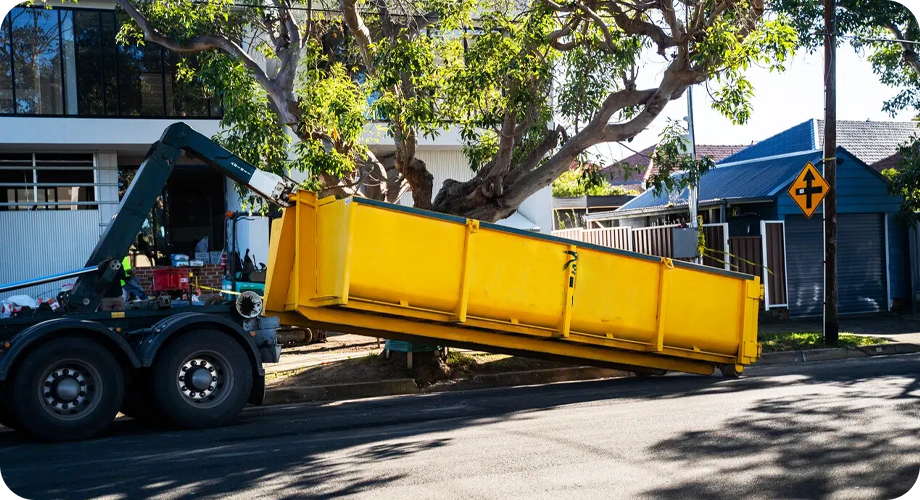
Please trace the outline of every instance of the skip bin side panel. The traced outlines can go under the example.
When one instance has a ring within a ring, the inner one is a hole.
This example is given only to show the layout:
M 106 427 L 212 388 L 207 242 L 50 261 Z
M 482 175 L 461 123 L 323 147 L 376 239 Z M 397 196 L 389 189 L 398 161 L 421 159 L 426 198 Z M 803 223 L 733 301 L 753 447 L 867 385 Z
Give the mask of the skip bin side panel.
M 315 244 L 316 260 L 315 264 L 316 274 L 314 286 L 314 301 L 328 301 L 333 298 L 341 300 L 345 291 L 345 275 L 348 262 L 348 252 L 351 212 L 355 205 L 347 199 L 330 203 L 322 204 L 316 208 L 315 229 Z M 309 238 L 309 231 L 303 231 L 301 245 L 304 249 L 310 245 Z M 311 284 L 301 282 L 301 293 L 305 292 L 304 288 L 309 288 Z M 302 231 L 309 222 L 306 217 L 301 224 Z M 334 300 L 330 304 L 335 304 Z
M 587 249 L 579 248 L 578 275 L 572 318 L 572 330 L 606 337 L 610 335 L 619 339 L 651 344 L 656 333 L 656 319 L 658 306 L 659 276 L 660 263 Z
M 675 267 L 669 270 L 671 283 L 668 295 L 663 298 L 667 309 L 664 342 L 666 346 L 703 351 L 732 356 L 737 354 L 741 338 L 746 291 L 746 285 L 749 280 L 696 271 L 692 269 Z
M 350 276 L 350 297 L 396 305 L 402 304 L 412 307 L 448 313 L 454 311 L 459 302 L 466 225 L 379 208 L 370 205 L 356 204 L 355 226 L 353 230 L 352 258 Z
M 566 253 L 570 247 L 566 244 L 525 237 L 511 233 L 489 229 L 481 229 L 475 236 L 475 244 L 470 247 L 469 291 L 468 315 L 483 318 L 553 329 L 557 329 L 563 314 L 563 303 L 565 298 L 564 279 L 566 264 L 571 257 Z

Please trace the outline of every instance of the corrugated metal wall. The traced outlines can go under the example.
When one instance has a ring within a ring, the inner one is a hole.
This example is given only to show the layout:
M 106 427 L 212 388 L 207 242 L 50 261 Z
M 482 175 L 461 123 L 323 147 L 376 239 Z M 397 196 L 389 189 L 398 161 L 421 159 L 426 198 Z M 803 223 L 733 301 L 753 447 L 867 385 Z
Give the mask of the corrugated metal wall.
M 724 246 L 726 226 L 720 224 L 708 226 L 704 225 L 703 229 L 706 246 L 710 251 L 705 252 L 702 260 L 702 264 L 707 266 L 719 268 L 725 267 L 726 258 Z
M 730 257 L 731 269 L 738 272 L 759 276 L 762 270 L 762 240 L 760 236 L 746 236 L 742 237 L 729 237 L 729 251 L 734 257 Z
M 780 222 L 764 222 L 764 238 L 765 238 L 767 266 L 768 271 L 764 280 L 768 289 L 770 306 L 776 305 L 778 306 L 787 304 L 786 275 L 784 233 L 784 224 Z
M 839 303 L 838 310 L 840 314 L 849 314 L 875 312 L 887 310 L 887 292 L 884 253 L 885 252 L 883 214 L 840 214 L 838 221 L 838 285 Z
M 0 283 L 16 282 L 70 270 L 82 268 L 100 237 L 100 215 L 98 210 L 37 210 L 33 211 L 12 211 L 0 212 L 0 232 L 3 236 L 3 241 L 0 245 Z M 0 295 L 0 299 L 13 295 L 29 295 L 35 297 L 54 298 L 59 291 L 60 283 L 51 283 Z

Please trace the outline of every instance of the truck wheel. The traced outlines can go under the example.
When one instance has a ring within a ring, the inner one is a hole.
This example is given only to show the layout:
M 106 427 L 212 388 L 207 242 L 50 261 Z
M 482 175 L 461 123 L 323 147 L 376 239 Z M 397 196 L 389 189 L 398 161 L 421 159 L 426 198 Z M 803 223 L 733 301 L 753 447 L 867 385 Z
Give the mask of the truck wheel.
M 13 416 L 23 429 L 42 439 L 57 441 L 86 439 L 103 431 L 114 419 L 121 405 L 124 391 L 123 373 L 120 364 L 107 349 L 92 340 L 76 338 L 61 338 L 49 341 L 30 353 L 22 362 L 11 385 L 9 394 L 16 403 L 13 407 Z
M 743 370 L 743 365 L 729 364 L 720 365 L 720 371 L 723 377 L 730 378 L 739 378 Z
M 153 380 L 153 395 L 159 409 L 172 423 L 184 428 L 203 428 L 223 425 L 237 415 L 246 404 L 251 391 L 253 380 L 252 365 L 246 353 L 238 343 L 223 333 L 211 330 L 200 330 L 187 333 L 169 343 L 157 357 Z

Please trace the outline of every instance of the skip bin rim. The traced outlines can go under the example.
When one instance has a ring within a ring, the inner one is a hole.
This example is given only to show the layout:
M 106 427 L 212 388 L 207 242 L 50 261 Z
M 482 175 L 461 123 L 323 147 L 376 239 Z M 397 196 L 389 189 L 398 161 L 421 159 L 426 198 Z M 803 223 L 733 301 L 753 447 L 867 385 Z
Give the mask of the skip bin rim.
M 654 256 L 582 242 L 577 242 L 548 234 L 532 232 L 485 222 L 479 222 L 480 227 L 503 232 L 569 245 L 575 244 L 578 248 L 587 248 L 598 251 L 656 262 L 660 262 L 662 258 Z M 453 222 L 464 225 L 468 219 L 453 215 L 446 214 L 364 198 L 350 197 L 351 201 L 361 204 Z M 695 264 L 673 259 L 673 264 L 677 267 L 692 269 L 709 273 L 747 280 L 752 280 L 756 276 L 748 274 Z

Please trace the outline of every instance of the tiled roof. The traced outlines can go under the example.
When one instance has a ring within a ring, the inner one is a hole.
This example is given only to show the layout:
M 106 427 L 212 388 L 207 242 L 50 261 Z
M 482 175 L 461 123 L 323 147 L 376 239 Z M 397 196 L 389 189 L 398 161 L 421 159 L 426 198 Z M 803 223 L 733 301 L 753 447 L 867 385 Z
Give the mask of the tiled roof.
M 607 167 L 602 170 L 607 175 L 612 185 L 617 186 L 644 188 L 646 179 L 657 174 L 658 169 L 650 159 L 657 145 L 653 145 Z M 696 155 L 700 158 L 710 155 L 716 163 L 728 156 L 745 148 L 745 146 L 737 145 L 696 145 Z M 619 165 L 624 163 L 637 168 L 626 171 Z
M 905 142 L 918 133 L 917 122 L 879 121 L 861 121 L 837 120 L 837 145 L 845 148 L 856 157 L 870 165 L 888 157 L 896 152 L 897 146 Z M 722 160 L 725 163 L 773 156 L 777 155 L 823 148 L 824 120 L 810 119 L 744 149 Z
M 607 175 L 610 182 L 615 186 L 634 185 L 644 186 L 644 181 L 649 173 L 648 168 L 651 163 L 651 156 L 656 146 L 655 144 L 608 166 L 601 171 Z M 620 166 L 625 163 L 634 168 L 627 171 Z
M 718 166 L 701 177 L 700 190 L 700 203 L 722 200 L 752 200 L 773 197 L 776 191 L 792 181 L 799 172 L 806 161 L 818 161 L 821 157 L 821 151 L 809 151 L 791 155 L 785 155 L 732 165 Z M 688 202 L 688 190 L 684 189 L 679 193 L 663 193 L 657 197 L 652 189 L 647 191 L 620 208 L 616 213 L 646 212 L 664 209 L 670 206 L 686 206 Z
M 900 161 L 901 157 L 899 153 L 895 153 L 877 162 L 870 165 L 875 171 L 881 172 L 884 170 L 892 168 L 898 168 L 898 162 Z
M 837 145 L 845 148 L 852 154 L 866 163 L 871 165 L 888 157 L 896 152 L 898 146 L 906 142 L 919 133 L 918 122 L 878 121 L 843 121 L 837 120 Z M 817 120 L 817 148 L 823 148 L 824 126 L 824 120 Z
M 707 156 L 712 157 L 713 161 L 718 162 L 729 156 L 738 152 L 746 148 L 748 146 L 740 145 L 696 145 L 696 154 L 698 158 L 706 157 Z

